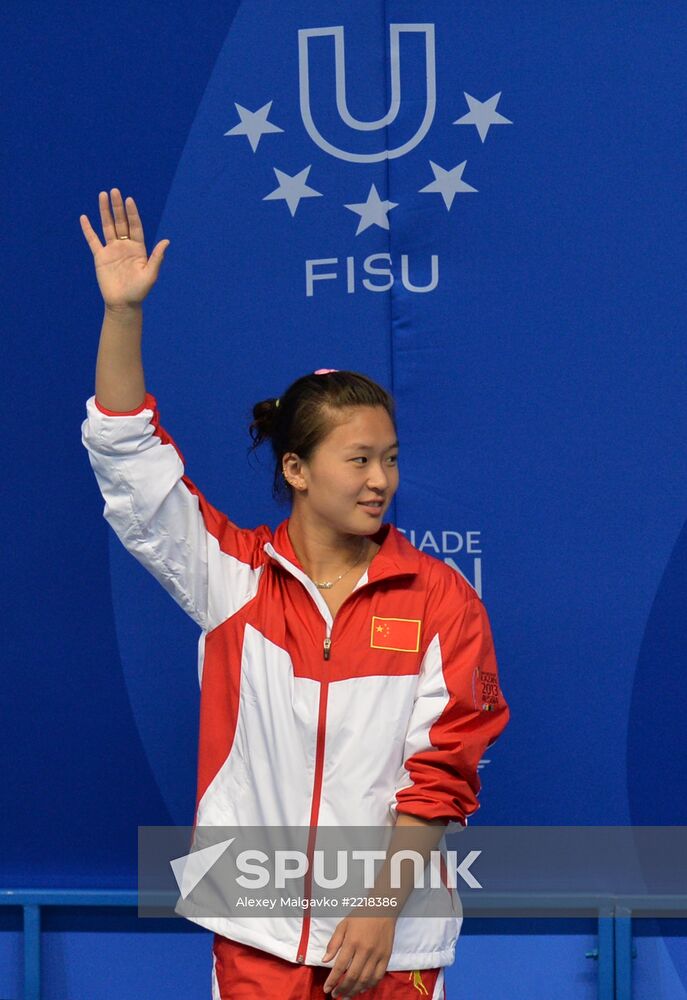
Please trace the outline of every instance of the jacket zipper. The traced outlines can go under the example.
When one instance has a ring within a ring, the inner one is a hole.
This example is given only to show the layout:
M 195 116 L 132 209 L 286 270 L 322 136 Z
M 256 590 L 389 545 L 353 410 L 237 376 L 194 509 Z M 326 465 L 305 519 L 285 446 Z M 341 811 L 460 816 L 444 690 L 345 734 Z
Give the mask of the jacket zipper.
M 318 728 L 316 746 L 316 761 L 313 797 L 311 809 L 310 828 L 306 854 L 308 864 L 304 884 L 304 895 L 307 900 L 310 895 L 312 883 L 312 864 L 319 811 L 324 762 L 324 747 L 326 727 L 326 713 L 329 679 L 327 678 L 321 682 L 318 716 Z M 371 586 L 374 581 L 370 581 L 351 592 L 343 602 L 333 619 L 331 628 L 327 633 L 327 623 L 325 619 L 325 636 L 323 642 L 323 659 L 327 662 L 330 658 L 334 625 L 343 605 L 352 597 L 367 586 Z M 311 917 L 310 909 L 308 906 L 303 916 L 302 931 L 297 951 L 296 961 L 302 965 L 305 961 L 308 945 Z
M 343 607 L 352 597 L 368 587 L 373 585 L 376 581 L 368 581 L 360 587 L 353 590 L 344 600 L 338 610 L 332 621 L 332 625 L 328 634 L 325 620 L 325 636 L 323 642 L 323 660 L 330 660 L 330 655 L 332 643 L 332 635 L 336 619 L 339 615 Z
M 310 827 L 306 854 L 308 862 L 308 866 L 305 878 L 304 889 L 307 899 L 310 892 L 312 877 L 311 878 L 317 820 L 319 813 L 319 804 L 323 771 L 326 710 L 329 681 L 327 677 L 321 684 L 318 714 L 318 728 L 316 744 L 316 761 L 313 796 L 311 808 Z M 327 622 L 325 618 L 325 635 L 323 643 L 323 658 L 326 662 L 331 658 L 332 634 L 336 619 L 345 603 L 364 589 L 379 582 L 375 580 L 366 583 L 352 591 L 344 601 L 333 618 L 331 628 L 327 634 Z M 303 926 L 296 957 L 296 962 L 304 964 L 307 952 L 311 916 L 309 906 L 303 916 Z M 409 575 L 404 573 L 390 574 L 396 576 Z
M 309 899 L 312 883 L 312 863 L 318 818 L 324 762 L 325 724 L 329 681 L 327 677 L 321 684 L 318 714 L 318 727 L 316 743 L 316 761 L 309 833 L 306 855 L 308 864 L 304 882 L 304 897 Z M 345 603 L 365 588 L 373 585 L 379 581 L 370 581 L 353 590 L 343 602 L 332 620 L 332 627 L 327 633 L 327 623 L 325 618 L 325 636 L 323 642 L 323 659 L 327 662 L 330 658 L 332 643 L 332 635 L 335 623 Z M 308 946 L 311 917 L 310 908 L 306 907 L 303 917 L 302 931 L 297 950 L 296 962 L 304 965 Z
M 323 752 L 326 714 L 329 680 L 325 679 L 321 684 L 318 714 L 318 726 L 316 746 L 316 757 L 313 798 L 311 806 L 310 827 L 306 851 L 307 861 L 307 867 L 304 884 L 304 895 L 307 900 L 310 896 L 312 885 L 312 865 L 317 826 L 323 770 L 324 756 Z M 309 937 L 310 921 L 310 908 L 306 907 L 304 915 L 301 935 L 297 951 L 296 961 L 301 964 L 305 962 Z

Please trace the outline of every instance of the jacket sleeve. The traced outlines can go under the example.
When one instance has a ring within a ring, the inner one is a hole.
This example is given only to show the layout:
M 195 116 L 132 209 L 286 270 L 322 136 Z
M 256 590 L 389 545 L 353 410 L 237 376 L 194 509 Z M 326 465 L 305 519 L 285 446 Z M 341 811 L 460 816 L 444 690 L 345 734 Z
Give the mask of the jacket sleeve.
M 261 544 L 270 535 L 267 526 L 253 530 L 240 529 L 208 502 L 184 473 L 184 459 L 177 446 L 160 424 L 156 398 L 148 392 L 140 408 L 125 413 L 106 410 L 92 396 L 86 403 L 87 418 L 82 423 L 82 439 L 105 503 L 103 515 L 127 550 L 161 583 L 174 599 L 203 630 L 210 630 L 237 610 L 255 595 L 264 557 Z
M 391 813 L 407 813 L 426 820 L 442 820 L 448 824 L 448 833 L 467 825 L 468 817 L 480 807 L 477 799 L 481 786 L 477 767 L 484 752 L 498 737 L 509 720 L 509 709 L 500 689 L 497 665 L 489 620 L 481 599 L 476 595 L 465 600 L 464 592 L 456 586 L 447 587 L 433 614 L 428 619 L 430 639 L 421 664 L 415 700 L 406 735 L 403 765 L 399 772 Z

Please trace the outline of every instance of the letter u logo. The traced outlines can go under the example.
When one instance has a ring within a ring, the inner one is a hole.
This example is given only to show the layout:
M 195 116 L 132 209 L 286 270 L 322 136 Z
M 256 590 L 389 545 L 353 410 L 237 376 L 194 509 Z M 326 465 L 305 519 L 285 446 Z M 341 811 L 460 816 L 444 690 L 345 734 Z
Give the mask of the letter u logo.
M 390 33 L 391 97 L 387 114 L 375 121 L 362 121 L 353 117 L 347 108 L 346 91 L 344 26 L 299 29 L 299 79 L 301 116 L 305 127 L 312 140 L 324 151 L 335 157 L 352 162 L 372 162 L 399 157 L 413 149 L 426 135 L 432 123 L 436 107 L 436 94 L 434 24 L 393 24 L 389 25 Z M 401 103 L 400 43 L 400 32 L 424 33 L 425 39 L 425 54 L 426 88 L 424 116 L 415 134 L 400 146 L 371 153 L 357 153 L 337 147 L 323 137 L 313 120 L 310 103 L 309 37 L 332 35 L 335 41 L 335 77 L 337 110 L 341 119 L 349 128 L 361 131 L 370 131 L 382 129 L 396 119 Z

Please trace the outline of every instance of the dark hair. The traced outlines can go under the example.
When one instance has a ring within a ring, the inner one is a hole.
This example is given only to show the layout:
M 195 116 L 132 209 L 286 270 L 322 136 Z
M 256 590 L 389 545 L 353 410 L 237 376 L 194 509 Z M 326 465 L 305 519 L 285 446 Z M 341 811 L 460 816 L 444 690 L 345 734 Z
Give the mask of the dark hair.
M 308 461 L 318 445 L 335 426 L 335 412 L 354 406 L 381 406 L 388 412 L 395 429 L 395 404 L 393 398 L 382 386 L 361 373 L 345 370 L 320 374 L 307 374 L 294 381 L 281 397 L 264 400 L 255 404 L 252 409 L 253 419 L 248 429 L 253 442 L 247 453 L 253 452 L 264 440 L 269 439 L 275 459 L 273 486 L 272 492 L 275 500 L 282 502 L 292 500 L 293 489 L 282 474 L 282 459 L 287 452 L 295 452 L 303 461 Z

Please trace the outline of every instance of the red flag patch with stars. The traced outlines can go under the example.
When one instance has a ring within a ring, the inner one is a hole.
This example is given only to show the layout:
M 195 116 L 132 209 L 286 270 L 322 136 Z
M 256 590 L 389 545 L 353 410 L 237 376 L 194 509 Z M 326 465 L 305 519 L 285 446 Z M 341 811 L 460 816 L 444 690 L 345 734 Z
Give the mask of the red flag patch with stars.
M 371 647 L 385 649 L 414 652 L 418 651 L 420 647 L 420 640 L 421 620 L 416 620 L 396 618 L 384 618 L 373 615 L 371 630 Z

